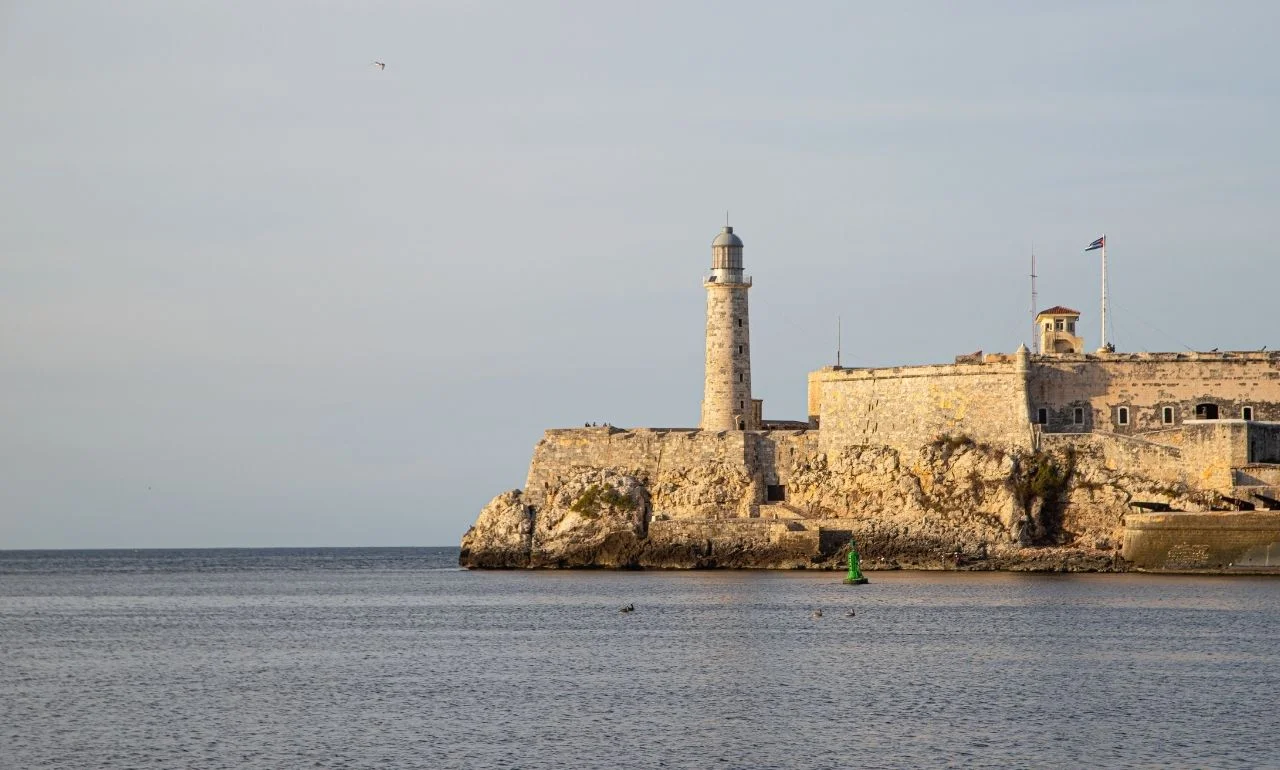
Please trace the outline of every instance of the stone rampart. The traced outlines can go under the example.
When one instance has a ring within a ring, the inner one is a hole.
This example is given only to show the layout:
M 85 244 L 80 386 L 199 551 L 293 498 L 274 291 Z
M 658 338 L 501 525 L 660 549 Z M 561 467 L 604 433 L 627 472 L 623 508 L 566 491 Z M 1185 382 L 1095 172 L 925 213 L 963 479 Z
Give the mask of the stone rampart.
M 753 506 L 767 501 L 769 486 L 789 484 L 791 468 L 819 452 L 819 431 L 799 430 L 777 431 L 717 431 L 598 428 L 550 429 L 536 446 L 526 482 L 524 501 L 537 507 L 553 491 L 582 468 L 608 469 L 644 480 L 653 494 L 653 512 L 676 518 L 726 518 L 751 516 Z
M 1090 450 L 1097 454 L 1103 467 L 1121 472 L 1139 474 L 1154 481 L 1173 485 L 1189 483 L 1187 467 L 1180 447 L 1156 443 L 1138 438 L 1109 434 L 1043 434 L 1040 443 L 1042 449 L 1059 452 L 1069 449 Z
M 901 449 L 914 449 L 944 435 L 964 435 L 982 443 L 1005 447 L 1030 447 L 1032 435 L 1025 397 L 1025 381 L 1015 362 L 1007 357 L 994 357 L 989 362 L 876 369 L 838 369 L 833 367 L 809 373 L 810 418 L 819 422 L 823 450 L 829 452 L 848 446 L 879 444 Z
M 605 428 L 549 429 L 535 448 L 525 487 L 525 502 L 535 506 L 542 505 L 545 496 L 572 476 L 575 468 L 589 467 L 614 470 L 646 481 L 653 488 L 665 481 L 676 484 L 676 478 L 693 470 L 718 469 L 723 472 L 749 476 L 747 465 L 747 444 L 755 434 L 736 431 L 657 430 L 645 429 L 625 430 L 605 426 Z M 726 494 L 732 492 L 733 499 L 722 500 L 724 510 L 731 511 L 756 501 L 753 488 L 745 497 L 725 484 Z M 702 515 L 706 510 L 663 510 L 660 500 L 655 500 L 655 513 Z

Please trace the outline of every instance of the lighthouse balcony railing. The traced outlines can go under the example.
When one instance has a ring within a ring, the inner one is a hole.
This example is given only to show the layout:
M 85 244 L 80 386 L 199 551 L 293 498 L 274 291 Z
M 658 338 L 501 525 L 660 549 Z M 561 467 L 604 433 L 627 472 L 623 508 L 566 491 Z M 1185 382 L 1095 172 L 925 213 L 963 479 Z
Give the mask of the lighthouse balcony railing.
M 744 276 L 741 280 L 735 281 L 720 281 L 716 275 L 709 275 L 704 278 L 704 283 L 720 283 L 734 285 L 739 285 L 752 286 L 752 276 Z

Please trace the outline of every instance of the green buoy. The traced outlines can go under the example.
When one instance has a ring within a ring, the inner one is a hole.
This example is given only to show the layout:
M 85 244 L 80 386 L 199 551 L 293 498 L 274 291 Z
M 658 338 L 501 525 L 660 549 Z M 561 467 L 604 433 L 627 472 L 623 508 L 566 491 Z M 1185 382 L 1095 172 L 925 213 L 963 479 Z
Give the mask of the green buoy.
M 851 539 L 849 547 L 848 562 L 848 573 L 843 583 L 849 585 L 858 585 L 865 584 L 869 582 L 867 578 L 863 576 L 859 568 L 859 557 L 856 547 L 856 543 Z

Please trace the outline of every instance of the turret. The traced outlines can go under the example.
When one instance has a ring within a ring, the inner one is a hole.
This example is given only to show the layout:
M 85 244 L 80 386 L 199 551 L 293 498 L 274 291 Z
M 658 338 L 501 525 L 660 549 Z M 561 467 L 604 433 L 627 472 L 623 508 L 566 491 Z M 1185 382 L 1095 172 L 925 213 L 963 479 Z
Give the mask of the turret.
M 1082 353 L 1084 342 L 1082 338 L 1076 335 L 1076 324 L 1080 316 L 1080 312 L 1059 305 L 1039 313 L 1036 317 L 1036 324 L 1040 334 L 1040 351 L 1045 354 Z
M 703 430 L 753 430 L 759 428 L 759 410 L 752 405 L 751 386 L 748 292 L 752 280 L 743 274 L 743 241 L 726 225 L 713 241 L 711 273 L 704 280 L 707 296 L 705 374 L 700 426 Z

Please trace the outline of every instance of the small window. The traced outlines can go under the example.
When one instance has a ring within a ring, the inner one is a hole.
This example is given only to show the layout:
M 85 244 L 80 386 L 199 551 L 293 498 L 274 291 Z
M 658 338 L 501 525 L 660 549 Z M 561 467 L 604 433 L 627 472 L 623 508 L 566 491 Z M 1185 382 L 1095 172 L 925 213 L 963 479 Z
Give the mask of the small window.
M 740 329 L 742 327 L 743 323 L 741 318 L 740 318 L 738 319 L 737 320 L 737 325 Z
M 740 409 L 744 409 L 745 407 L 745 405 L 743 401 L 740 401 Z
M 1162 412 L 1162 422 L 1165 424 L 1173 424 L 1174 420 L 1174 411 L 1172 407 L 1163 407 Z
M 1122 426 L 1129 424 L 1129 409 L 1126 407 L 1119 407 L 1117 411 L 1117 423 Z
M 1219 418 L 1219 409 L 1217 405 L 1212 403 L 1202 403 L 1195 406 L 1195 414 L 1197 419 L 1215 420 Z
M 1063 319 L 1055 319 L 1055 330 L 1062 331 L 1064 327 L 1064 323 Z
M 739 376 L 738 380 L 741 384 L 744 380 L 744 374 L 739 372 Z
M 1066 325 L 1068 333 L 1073 334 L 1074 336 L 1075 330 L 1075 321 L 1068 321 Z
M 1047 332 L 1051 332 L 1052 330 L 1052 324 L 1050 323 L 1046 323 L 1044 327 L 1044 331 Z
M 1250 406 L 1246 406 L 1242 408 L 1242 420 L 1250 421 L 1254 419 L 1253 414 L 1253 408 Z
M 785 485 L 766 485 L 766 502 L 784 502 L 786 499 L 786 490 Z
M 738 354 L 742 354 L 744 349 L 743 345 L 739 345 L 738 347 L 737 345 L 737 350 Z
M 1047 417 L 1048 417 L 1046 408 L 1039 408 L 1037 411 L 1037 416 L 1036 423 L 1042 425 L 1046 425 L 1048 421 Z
M 1084 420 L 1084 412 L 1083 408 L 1078 407 L 1074 409 L 1074 424 L 1083 424 Z

